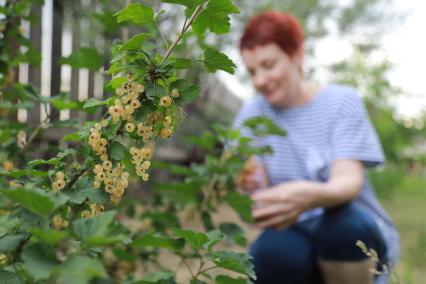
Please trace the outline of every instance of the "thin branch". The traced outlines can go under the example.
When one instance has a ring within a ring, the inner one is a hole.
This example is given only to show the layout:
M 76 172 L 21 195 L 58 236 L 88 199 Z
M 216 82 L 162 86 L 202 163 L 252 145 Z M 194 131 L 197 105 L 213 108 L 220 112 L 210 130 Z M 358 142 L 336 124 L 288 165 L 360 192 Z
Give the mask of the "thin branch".
M 213 267 L 209 267 L 205 269 L 199 271 L 199 274 L 201 274 L 213 269 L 218 268 L 218 266 L 211 266 Z
M 192 270 L 184 258 L 182 258 L 182 260 L 185 265 L 189 271 L 191 275 L 192 279 L 194 279 L 194 274 Z
M 154 20 L 154 25 L 156 28 L 162 40 L 164 45 L 165 45 L 166 49 L 170 48 L 169 47 L 168 41 L 167 40 L 164 35 L 160 29 L 160 28 Z
M 81 175 L 83 175 L 87 170 L 87 168 L 85 168 L 82 170 L 73 177 L 69 183 L 68 186 L 71 188 Z
M 174 49 L 178 43 L 181 39 L 183 35 L 188 29 L 192 24 L 195 19 L 202 10 L 203 9 L 203 5 L 205 3 L 198 5 L 188 20 L 185 19 L 185 23 L 184 24 L 181 32 L 176 39 L 169 48 L 166 53 L 161 63 L 165 62 L 171 54 Z

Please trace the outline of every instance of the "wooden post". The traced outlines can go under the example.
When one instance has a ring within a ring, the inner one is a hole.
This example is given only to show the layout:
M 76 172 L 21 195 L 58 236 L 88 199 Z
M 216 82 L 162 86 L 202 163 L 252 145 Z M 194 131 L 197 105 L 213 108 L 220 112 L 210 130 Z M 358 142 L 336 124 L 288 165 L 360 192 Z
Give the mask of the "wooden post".
M 72 33 L 72 52 L 76 52 L 80 47 L 81 28 L 80 21 L 80 14 L 81 4 L 80 0 L 75 0 L 73 3 L 73 8 L 72 12 L 73 16 Z M 71 74 L 70 91 L 72 100 L 79 100 L 79 68 L 72 68 Z M 77 111 L 70 111 L 70 119 L 77 119 L 82 122 L 81 114 Z
M 52 50 L 51 73 L 51 79 L 50 96 L 55 96 L 60 93 L 61 79 L 61 65 L 59 64 L 59 60 L 62 55 L 62 36 L 63 16 L 64 12 L 63 9 L 63 5 L 61 0 L 53 0 L 52 38 Z M 50 116 L 53 121 L 59 119 L 59 112 L 51 108 L 51 112 Z
M 41 21 L 42 13 L 42 6 L 35 3 L 30 14 L 34 15 L 35 20 L 30 23 L 30 41 L 36 51 L 41 52 L 42 36 L 42 25 Z M 41 92 L 41 64 L 38 66 L 34 66 L 29 63 L 28 70 L 28 83 L 32 84 L 37 90 L 37 91 Z M 28 114 L 27 119 L 28 122 L 37 125 L 40 121 L 40 104 L 37 103 L 32 109 L 28 110 Z

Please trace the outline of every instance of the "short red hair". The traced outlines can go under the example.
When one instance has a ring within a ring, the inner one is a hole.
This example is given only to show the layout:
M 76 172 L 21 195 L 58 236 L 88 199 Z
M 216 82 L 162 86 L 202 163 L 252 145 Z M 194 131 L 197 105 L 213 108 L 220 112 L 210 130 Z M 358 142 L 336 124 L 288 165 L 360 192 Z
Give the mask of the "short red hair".
M 293 56 L 298 50 L 302 48 L 304 39 L 303 30 L 298 20 L 293 16 L 287 13 L 275 11 L 267 11 L 259 14 L 250 19 L 245 27 L 244 32 L 240 40 L 240 52 L 244 49 L 253 49 L 253 48 L 271 43 L 275 43 L 285 52 L 290 56 Z

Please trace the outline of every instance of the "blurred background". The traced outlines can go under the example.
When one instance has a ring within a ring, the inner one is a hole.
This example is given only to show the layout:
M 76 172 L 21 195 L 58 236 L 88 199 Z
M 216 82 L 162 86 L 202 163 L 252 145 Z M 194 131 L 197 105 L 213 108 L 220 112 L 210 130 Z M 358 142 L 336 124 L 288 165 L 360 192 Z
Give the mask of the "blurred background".
M 423 52 L 426 48 L 426 39 L 421 35 L 426 24 L 426 2 L 418 0 L 269 0 L 255 1 L 233 0 L 240 9 L 240 13 L 232 18 L 231 33 L 223 36 L 212 36 L 196 39 L 203 44 L 219 47 L 237 63 L 238 69 L 235 75 L 220 73 L 215 76 L 201 72 L 201 68 L 194 63 L 190 71 L 178 75 L 187 77 L 202 87 L 202 96 L 186 108 L 187 117 L 175 136 L 170 140 L 161 143 L 156 155 L 158 159 L 186 165 L 203 159 L 203 152 L 187 143 L 186 137 L 197 134 L 211 127 L 213 122 L 229 125 L 242 103 L 254 94 L 238 53 L 238 40 L 247 19 L 256 12 L 267 9 L 277 9 L 291 12 L 300 19 L 305 29 L 306 45 L 305 76 L 321 84 L 340 83 L 353 85 L 364 98 L 371 119 L 380 137 L 387 159 L 386 166 L 369 172 L 377 194 L 395 221 L 401 233 L 403 252 L 398 272 L 405 283 L 423 283 L 426 278 L 426 218 L 424 212 L 426 201 L 426 93 L 423 86 L 423 71 L 426 61 Z M 111 58 L 111 46 L 116 42 L 127 39 L 140 32 L 150 32 L 158 42 L 152 49 L 163 54 L 160 35 L 155 28 L 150 29 L 116 24 L 113 13 L 131 1 L 76 0 L 72 1 L 46 0 L 33 7 L 30 19 L 19 22 L 24 33 L 34 48 L 22 51 L 30 60 L 30 64 L 21 64 L 16 70 L 17 80 L 23 83 L 30 83 L 45 97 L 60 96 L 61 100 L 51 102 L 48 108 L 37 105 L 19 110 L 17 120 L 35 125 L 48 118 L 62 126 L 69 126 L 69 131 L 53 127 L 45 131 L 43 140 L 38 141 L 40 156 L 47 155 L 49 148 L 68 132 L 75 131 L 84 120 L 96 118 L 99 113 L 86 113 L 81 111 L 77 102 L 90 98 L 101 99 L 110 95 L 112 90 L 108 83 L 109 77 L 104 72 Z M 182 9 L 155 0 L 142 2 L 151 5 L 158 11 L 164 10 L 159 26 L 163 36 L 171 41 L 176 36 L 183 21 Z M 200 56 L 201 52 L 191 47 L 191 38 L 185 38 L 176 50 L 179 57 L 191 55 Z M 166 172 L 157 171 L 157 179 L 170 179 Z M 0 6 L 8 2 L 2 0 Z

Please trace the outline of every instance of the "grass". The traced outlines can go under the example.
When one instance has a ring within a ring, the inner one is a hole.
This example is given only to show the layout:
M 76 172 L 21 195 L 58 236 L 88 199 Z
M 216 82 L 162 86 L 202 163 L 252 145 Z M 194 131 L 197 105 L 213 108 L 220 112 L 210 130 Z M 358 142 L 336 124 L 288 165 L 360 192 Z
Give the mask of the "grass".
M 424 283 L 426 276 L 426 183 L 426 178 L 418 175 L 405 175 L 395 169 L 389 169 L 381 172 L 370 172 L 370 177 L 381 201 L 383 205 L 389 213 L 396 224 L 401 238 L 401 260 L 397 270 L 398 274 L 403 280 L 405 284 L 417 284 Z

